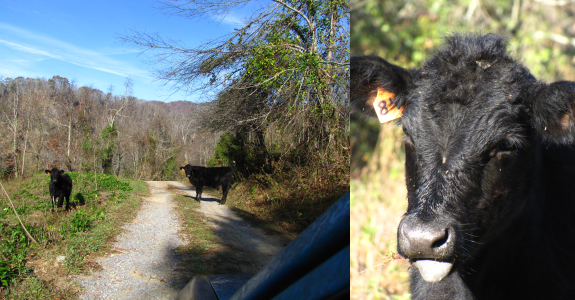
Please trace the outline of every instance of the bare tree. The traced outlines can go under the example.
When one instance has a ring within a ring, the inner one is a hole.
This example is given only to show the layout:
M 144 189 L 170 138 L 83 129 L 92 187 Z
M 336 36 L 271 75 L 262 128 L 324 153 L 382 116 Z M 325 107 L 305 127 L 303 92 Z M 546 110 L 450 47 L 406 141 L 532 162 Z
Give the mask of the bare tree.
M 12 134 L 12 153 L 11 153 L 15 176 L 18 177 L 18 170 L 17 139 L 19 131 L 19 120 L 21 100 L 23 87 L 22 86 L 23 78 L 20 77 L 11 82 L 9 88 L 12 96 L 12 100 L 10 102 L 10 110 L 4 112 L 6 122 Z
M 217 91 L 216 107 L 204 123 L 204 128 L 211 130 L 247 130 L 253 133 L 252 142 L 263 147 L 261 153 L 265 153 L 265 132 L 267 127 L 276 123 L 293 137 L 292 142 L 286 143 L 283 149 L 290 151 L 299 148 L 320 160 L 337 154 L 345 164 L 349 155 L 348 125 L 349 113 L 348 91 L 349 79 L 347 67 L 349 59 L 349 1 L 291 0 L 275 0 L 268 5 L 259 7 L 242 28 L 194 48 L 190 48 L 175 41 L 166 39 L 156 34 L 134 31 L 120 38 L 124 41 L 133 44 L 151 55 L 153 64 L 161 66 L 157 71 L 157 78 L 168 84 L 173 82 L 174 88 L 191 92 L 208 89 Z M 224 16 L 232 10 L 244 5 L 249 1 L 193 1 L 162 1 L 164 11 L 168 14 L 194 19 L 210 16 Z

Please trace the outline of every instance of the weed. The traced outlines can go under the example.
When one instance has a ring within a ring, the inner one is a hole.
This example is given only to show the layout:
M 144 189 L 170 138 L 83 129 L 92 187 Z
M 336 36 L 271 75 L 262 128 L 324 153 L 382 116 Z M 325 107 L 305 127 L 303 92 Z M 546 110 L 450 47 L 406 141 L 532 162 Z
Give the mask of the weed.
M 99 182 L 102 188 L 108 191 L 114 191 L 118 190 L 125 191 L 130 191 L 132 190 L 129 184 L 126 183 L 121 181 L 114 177 L 115 176 L 109 175 L 101 174 L 102 177 Z
M 29 242 L 27 237 L 22 229 L 19 225 L 8 226 L 0 225 L 0 256 L 1 260 L 0 267 L 0 286 L 8 287 L 11 281 L 22 277 L 30 273 L 30 269 L 25 267 L 26 262 L 25 258 L 27 254 L 27 249 Z
M 81 210 L 78 210 L 71 219 L 71 234 L 75 234 L 75 233 L 84 231 L 90 228 L 92 224 L 92 220 Z

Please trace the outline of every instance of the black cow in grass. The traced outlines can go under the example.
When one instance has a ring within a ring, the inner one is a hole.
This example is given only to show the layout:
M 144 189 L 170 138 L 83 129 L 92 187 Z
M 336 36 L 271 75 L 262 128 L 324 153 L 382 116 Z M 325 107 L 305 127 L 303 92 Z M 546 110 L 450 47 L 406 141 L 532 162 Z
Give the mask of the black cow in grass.
M 56 168 L 51 168 L 53 169 L 44 171 L 51 176 L 49 187 L 50 197 L 53 205 L 52 212 L 54 212 L 54 208 L 57 197 L 59 199 L 56 207 L 61 207 L 65 198 L 66 200 L 66 204 L 65 209 L 69 211 L 69 206 L 70 196 L 72 189 L 73 184 L 71 178 L 68 174 L 64 174 L 65 170 L 59 170 Z
M 222 187 L 222 198 L 219 204 L 225 204 L 228 192 L 231 187 L 233 178 L 233 171 L 231 167 L 210 167 L 192 166 L 188 164 L 183 167 L 180 167 L 181 170 L 184 170 L 186 175 L 189 179 L 190 183 L 194 185 L 196 189 L 196 200 L 200 202 L 203 188 L 205 186 L 216 188 L 221 185 Z
M 444 47 L 425 62 L 422 68 L 407 70 L 374 56 L 351 57 L 351 105 L 371 115 L 388 115 L 398 107 L 404 110 L 398 122 L 405 134 L 406 178 L 408 194 L 408 209 L 398 227 L 398 252 L 411 262 L 411 292 L 414 299 L 575 299 L 575 83 L 563 81 L 548 84 L 537 80 L 527 68 L 509 55 L 505 38 L 489 34 L 453 34 L 445 38 Z

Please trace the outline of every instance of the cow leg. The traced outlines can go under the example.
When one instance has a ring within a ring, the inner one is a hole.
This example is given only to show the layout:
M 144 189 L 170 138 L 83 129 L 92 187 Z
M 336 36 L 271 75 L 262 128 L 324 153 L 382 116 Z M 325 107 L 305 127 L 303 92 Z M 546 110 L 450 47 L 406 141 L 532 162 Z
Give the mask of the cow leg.
M 69 203 L 70 199 L 69 201 L 69 196 L 65 196 L 64 199 L 65 197 L 66 204 L 65 209 L 68 210 L 70 209 Z
M 198 186 L 196 189 L 196 201 L 200 202 L 201 198 L 202 191 L 203 187 Z
M 60 208 L 62 207 L 64 201 L 64 197 L 65 196 L 61 195 L 58 200 L 57 207 Z
M 52 206 L 52 213 L 54 213 L 55 207 L 55 197 L 53 196 L 51 196 Z
M 223 194 L 222 198 L 220 202 L 220 205 L 222 205 L 226 203 L 226 200 L 228 192 L 230 188 L 231 187 L 226 185 L 224 186 L 223 184 L 222 189 L 222 194 Z

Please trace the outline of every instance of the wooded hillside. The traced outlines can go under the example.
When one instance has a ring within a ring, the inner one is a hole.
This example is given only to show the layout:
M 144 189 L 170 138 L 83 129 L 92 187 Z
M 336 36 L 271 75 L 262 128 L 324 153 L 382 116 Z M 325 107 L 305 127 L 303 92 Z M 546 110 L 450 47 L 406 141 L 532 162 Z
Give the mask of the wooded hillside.
M 106 173 L 143 180 L 159 180 L 172 179 L 179 163 L 189 162 L 204 165 L 213 154 L 220 135 L 200 128 L 200 121 L 212 104 L 181 101 L 166 103 L 155 101 L 145 101 L 131 96 L 130 81 L 126 82 L 124 95 L 116 95 L 85 86 L 79 87 L 65 77 L 55 76 L 50 79 L 8 78 L 0 80 L 0 172 L 5 176 L 22 176 L 54 166 L 70 171 Z

